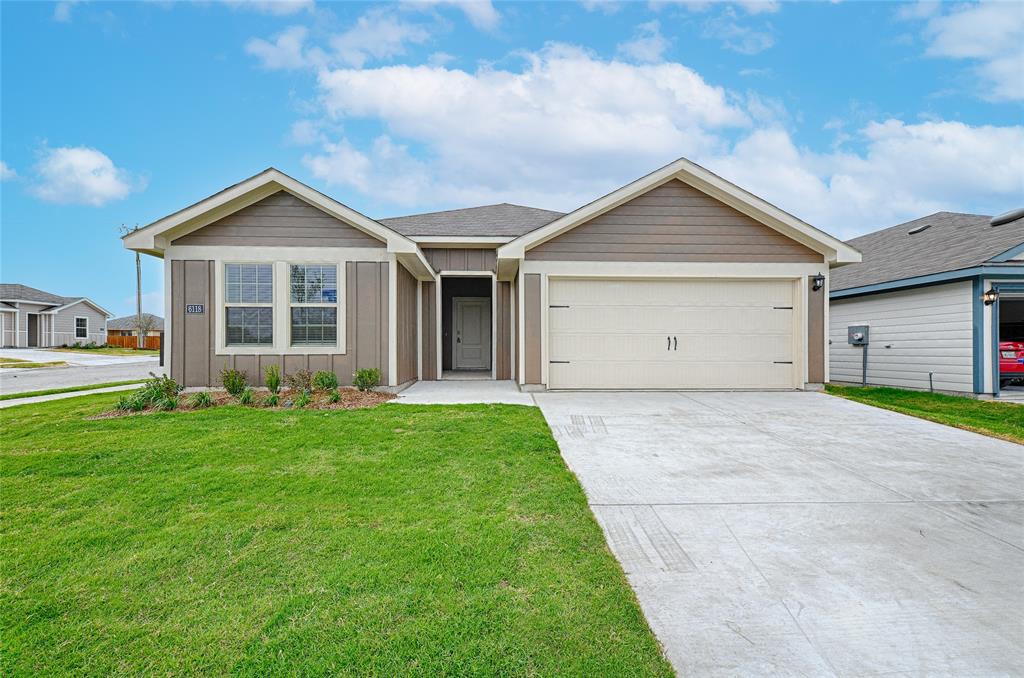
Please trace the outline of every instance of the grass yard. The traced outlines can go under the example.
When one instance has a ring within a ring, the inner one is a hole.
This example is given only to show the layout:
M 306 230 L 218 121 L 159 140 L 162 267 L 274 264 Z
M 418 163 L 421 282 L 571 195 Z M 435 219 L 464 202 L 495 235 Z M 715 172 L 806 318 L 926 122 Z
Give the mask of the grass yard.
M 53 367 L 66 365 L 64 361 L 41 362 L 35 362 L 22 359 L 0 357 L 0 368 L 16 368 L 20 369 Z
M 0 410 L 4 435 L 0 458 L 0 622 L 2 626 L 1 675 L 409 675 L 672 676 L 574 477 L 566 469 L 539 409 L 513 406 L 388 406 L 350 411 L 271 411 L 234 406 L 98 420 L 84 418 L 110 408 L 118 394 L 102 394 Z
M 125 356 L 151 356 L 155 357 L 159 355 L 159 350 L 141 349 L 135 349 L 111 346 L 111 347 L 84 348 L 80 347 L 63 347 L 46 349 L 57 352 L 64 352 L 100 355 Z
M 828 393 L 866 404 L 879 407 L 948 425 L 1024 444 L 1024 405 L 1002 402 L 995 402 L 942 394 L 883 387 L 852 387 L 827 385 L 826 389 Z
M 83 391 L 118 386 L 140 383 L 144 380 L 135 379 L 130 380 L 84 385 L 64 387 L 0 395 L 0 401 L 33 397 L 47 395 Z

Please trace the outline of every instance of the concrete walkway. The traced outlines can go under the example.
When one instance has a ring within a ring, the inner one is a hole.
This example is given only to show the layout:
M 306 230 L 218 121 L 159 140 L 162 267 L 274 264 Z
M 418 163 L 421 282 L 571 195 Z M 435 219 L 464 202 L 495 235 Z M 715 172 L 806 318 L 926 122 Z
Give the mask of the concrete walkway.
M 628 578 L 653 629 L 680 676 L 1024 675 L 1024 447 L 819 393 L 539 393 L 534 395 Z
M 138 389 L 142 384 L 132 384 L 130 385 L 124 385 L 64 393 L 35 396 L 0 401 L 0 409 L 4 409 L 16 406 L 63 399 L 96 394 L 130 390 Z
M 530 394 L 521 392 L 513 381 L 473 380 L 465 380 L 453 381 L 443 380 L 418 382 L 400 393 L 396 403 L 405 404 L 456 404 L 497 403 L 527 405 L 531 406 L 535 404 Z

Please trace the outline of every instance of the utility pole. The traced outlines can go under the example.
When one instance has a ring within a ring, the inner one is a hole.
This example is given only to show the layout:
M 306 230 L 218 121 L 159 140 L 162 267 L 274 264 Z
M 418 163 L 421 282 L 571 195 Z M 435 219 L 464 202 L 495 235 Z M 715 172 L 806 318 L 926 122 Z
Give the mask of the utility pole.
M 136 301 L 137 319 L 136 323 L 137 339 L 137 346 L 140 350 L 145 347 L 145 339 L 143 329 L 143 316 L 142 303 L 141 280 L 141 260 L 140 253 L 135 251 L 136 276 Z M 128 227 L 122 224 L 119 230 L 123 236 L 138 230 L 138 224 L 133 227 Z

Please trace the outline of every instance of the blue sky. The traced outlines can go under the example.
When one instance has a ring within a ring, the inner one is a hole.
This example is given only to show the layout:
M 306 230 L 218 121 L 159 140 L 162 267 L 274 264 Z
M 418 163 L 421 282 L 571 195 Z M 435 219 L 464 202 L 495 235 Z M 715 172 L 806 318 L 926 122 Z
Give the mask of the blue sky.
M 133 311 L 133 258 L 117 240 L 119 225 L 144 225 L 272 165 L 374 217 L 504 201 L 569 210 L 680 156 L 686 156 L 824 229 L 846 238 L 941 210 L 994 214 L 1024 204 L 1024 4 L 693 2 L 577 2 L 543 3 L 437 2 L 376 4 L 228 0 L 224 2 L 2 3 L 0 124 L 0 277 L 62 294 L 86 294 L 119 315 Z M 145 257 L 146 310 L 161 313 L 161 266 Z

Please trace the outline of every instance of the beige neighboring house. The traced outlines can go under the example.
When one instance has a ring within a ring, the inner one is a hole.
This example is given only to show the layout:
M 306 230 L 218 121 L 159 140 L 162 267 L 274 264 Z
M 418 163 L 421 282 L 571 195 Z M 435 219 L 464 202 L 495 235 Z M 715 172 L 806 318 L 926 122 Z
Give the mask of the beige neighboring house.
M 102 345 L 106 340 L 106 323 L 111 314 L 100 306 L 86 297 L 57 295 L 21 284 L 0 284 L 0 335 L 3 347 L 49 347 L 93 342 Z
M 133 315 L 110 319 L 107 323 L 107 334 L 115 336 L 138 336 L 138 318 L 137 313 Z M 143 324 L 146 329 L 145 336 L 152 337 L 158 337 L 164 328 L 164 320 L 162 317 L 147 313 L 143 313 Z
M 859 251 L 687 160 L 680 159 L 568 213 L 504 204 L 375 220 L 271 168 L 125 236 L 125 247 L 164 259 L 167 356 L 172 377 L 188 386 L 215 386 L 222 367 L 240 369 L 258 384 L 267 365 L 278 364 L 287 374 L 300 369 L 333 371 L 347 384 L 357 368 L 379 368 L 385 385 L 397 388 L 415 381 L 473 377 L 515 381 L 522 389 L 810 389 L 828 380 L 828 284 L 831 267 L 860 261 Z

